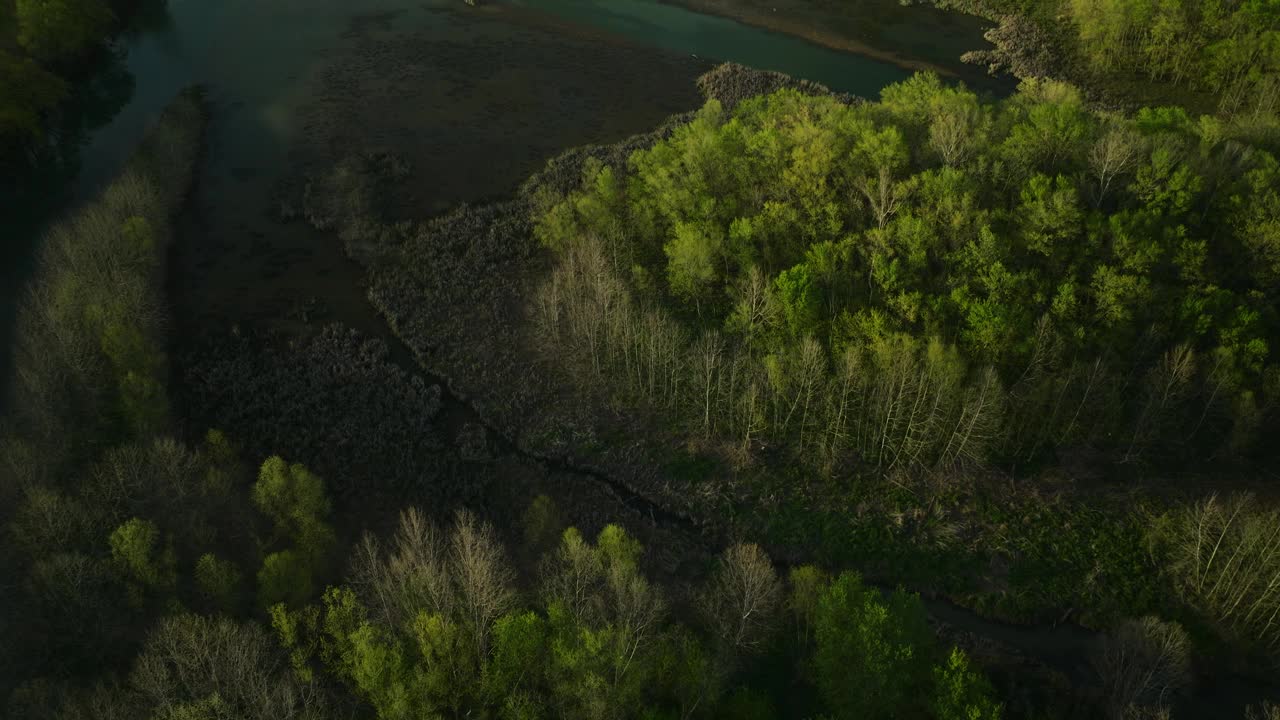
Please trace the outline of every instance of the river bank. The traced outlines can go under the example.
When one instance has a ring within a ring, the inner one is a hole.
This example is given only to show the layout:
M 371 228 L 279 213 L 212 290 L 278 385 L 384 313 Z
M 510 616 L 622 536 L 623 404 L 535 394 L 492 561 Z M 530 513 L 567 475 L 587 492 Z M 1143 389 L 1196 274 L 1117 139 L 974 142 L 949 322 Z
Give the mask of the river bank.
M 1170 104 L 1187 106 L 1194 113 L 1213 113 L 1217 108 L 1211 95 L 1184 85 L 1174 86 L 1134 72 L 1098 73 L 1081 57 L 1072 38 L 1075 30 L 1061 18 L 1039 17 L 1007 11 L 1001 3 L 990 0 L 916 0 L 909 2 L 866 0 L 846 2 L 834 0 L 660 0 L 669 4 L 798 37 L 819 45 L 876 58 L 913 71 L 932 71 L 981 91 L 1008 92 L 1022 78 L 1050 78 L 1076 84 L 1097 107 L 1131 111 L 1144 106 Z M 927 41 L 912 42 L 905 34 L 924 25 Z M 974 43 L 974 34 L 980 34 L 985 42 Z
M 1215 112 L 1216 103 L 1211 95 L 1187 86 L 1155 81 L 1134 69 L 1104 75 L 1095 70 L 1081 55 L 1074 39 L 1077 30 L 1062 17 L 1042 17 L 1007 11 L 998 0 L 916 0 L 914 4 L 980 17 L 995 25 L 983 34 L 992 48 L 972 48 L 961 55 L 963 62 L 986 69 L 990 75 L 1005 74 L 1019 79 L 1046 78 L 1067 82 L 1079 87 L 1092 104 L 1099 108 L 1131 112 L 1145 106 L 1184 105 L 1194 114 Z
M 197 330 L 208 321 L 224 326 L 261 317 L 280 325 L 306 305 L 371 332 L 376 326 L 358 292 L 359 279 L 344 259 L 295 228 L 278 224 L 280 168 L 324 167 L 357 136 L 404 152 L 415 174 L 397 202 L 416 213 L 440 213 L 457 204 L 505 195 L 563 147 L 623 139 L 697 103 L 692 80 L 721 59 L 774 69 L 868 96 L 908 75 L 902 67 L 652 0 L 598 2 L 519 0 L 469 7 L 454 0 L 378 0 L 356 7 L 330 0 L 300 8 L 281 3 L 229 0 L 216 6 L 193 2 L 144 3 L 166 11 L 141 14 L 108 65 L 76 94 L 84 116 L 35 204 L 26 205 L 32 216 L 5 246 L 0 281 L 0 340 L 10 336 L 13 308 L 30 271 L 30 253 L 42 227 L 60 208 L 91 195 L 116 169 L 170 96 L 189 83 L 206 84 L 215 113 L 210 156 L 183 231 L 198 239 L 179 248 L 173 269 L 185 280 L 176 299 L 180 326 Z M 924 47 L 904 24 L 892 39 L 915 51 Z M 981 28 L 956 29 L 958 46 L 980 42 Z M 234 38 L 240 53 L 225 53 L 225 38 Z
M 893 0 L 859 0 L 855 3 L 836 0 L 660 0 L 665 3 L 702 13 L 729 18 L 738 22 L 801 38 L 809 42 L 845 52 L 856 53 L 894 64 L 910 71 L 932 71 L 947 79 L 962 81 L 976 90 L 1007 91 L 1012 87 L 1008 80 L 994 77 L 981 68 L 961 62 L 961 55 L 975 49 L 974 39 L 993 29 L 998 24 L 974 14 L 950 12 L 929 6 L 905 6 Z

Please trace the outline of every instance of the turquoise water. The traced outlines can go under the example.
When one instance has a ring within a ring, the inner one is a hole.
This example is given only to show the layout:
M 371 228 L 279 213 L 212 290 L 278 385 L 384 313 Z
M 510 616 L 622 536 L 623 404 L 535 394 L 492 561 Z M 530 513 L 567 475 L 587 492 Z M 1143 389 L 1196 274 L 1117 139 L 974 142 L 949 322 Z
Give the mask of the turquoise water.
M 666 50 L 696 55 L 717 61 L 731 61 L 757 68 L 776 71 L 822 83 L 837 90 L 874 98 L 885 85 L 905 79 L 910 72 L 889 63 L 822 47 L 797 38 L 747 26 L 731 20 L 697 14 L 678 7 L 642 0 L 514 0 L 518 3 L 552 13 Z

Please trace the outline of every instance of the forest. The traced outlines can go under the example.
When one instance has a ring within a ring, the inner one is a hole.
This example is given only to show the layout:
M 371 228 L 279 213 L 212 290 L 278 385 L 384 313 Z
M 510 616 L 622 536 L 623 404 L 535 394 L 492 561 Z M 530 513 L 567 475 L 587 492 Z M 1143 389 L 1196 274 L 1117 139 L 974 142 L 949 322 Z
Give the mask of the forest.
M 724 65 L 699 80 L 706 104 L 642 136 L 565 152 L 505 200 L 416 222 L 378 214 L 388 186 L 411 174 L 392 152 L 355 155 L 304 180 L 290 208 L 368 272 L 367 298 L 390 330 L 374 338 L 336 322 L 288 336 L 242 327 L 180 339 L 172 305 L 178 248 L 217 106 L 203 87 L 185 90 L 161 113 L 117 176 L 90 201 L 47 227 L 18 311 L 0 437 L 0 717 L 28 720 L 410 720 L 433 718 L 612 720 L 957 720 L 1198 717 L 1200 699 L 1229 697 L 1247 720 L 1279 720 L 1280 655 L 1280 512 L 1271 483 L 1280 421 L 1280 124 L 1280 15 L 1273 1 L 993 0 L 988 5 L 936 4 L 1067 28 L 1088 80 L 1124 88 L 1136 76 L 1190 101 L 1119 110 L 1063 79 L 1026 78 L 1009 98 L 990 98 L 922 72 L 872 98 L 836 94 L 812 83 Z M 0 0 L 0 156 L 28 155 L 131 4 L 93 0 Z M 998 638 L 1023 626 L 1087 640 L 1087 657 L 1024 657 Z
M 1248 126 L 1165 106 L 1127 116 L 1089 108 L 1070 85 L 1026 80 L 1012 99 L 991 104 L 926 74 L 885 89 L 879 103 L 852 103 L 786 90 L 727 108 L 713 98 L 693 120 L 620 164 L 586 163 L 580 188 L 534 198 L 535 235 L 557 260 L 528 305 L 546 356 L 615 407 L 644 411 L 661 428 L 760 487 L 757 498 L 802 490 L 793 510 L 762 521 L 772 536 L 801 537 L 807 543 L 879 543 L 852 556 L 888 564 L 898 576 L 918 565 L 932 586 L 952 575 L 960 592 L 1017 617 L 1068 601 L 1102 624 L 1151 612 L 1185 620 L 1273 662 L 1278 645 L 1276 511 L 1245 489 L 1252 474 L 1274 461 L 1275 325 L 1276 170 L 1274 147 L 1250 140 Z M 924 515 L 898 554 L 885 550 L 884 530 L 818 508 L 863 506 L 896 496 L 896 512 Z M 984 479 L 1016 469 L 1050 488 L 1063 469 L 1098 485 L 1054 501 L 1011 493 Z M 1018 590 L 990 598 L 969 573 L 1009 551 Z M 1212 476 L 1218 497 L 1183 493 L 1177 482 L 1154 480 L 1172 472 Z M 1115 487 L 1131 487 L 1130 510 L 1111 509 Z M 1068 548 L 1091 548 L 1082 557 L 1051 539 L 1069 526 Z M 977 533 L 964 550 L 953 536 Z
M 188 92 L 170 107 L 121 175 L 97 201 L 51 231 L 41 259 L 41 273 L 21 313 L 12 409 L 4 429 L 5 575 L 22 581 L 4 587 L 2 671 L 9 718 L 229 718 L 428 717 L 579 718 L 774 717 L 802 696 L 810 711 L 860 718 L 871 709 L 887 717 L 999 717 L 992 689 L 961 650 L 937 645 L 917 596 L 900 591 L 886 596 L 850 571 L 832 577 L 813 566 L 796 567 L 783 576 L 757 545 L 729 547 L 703 580 L 659 586 L 641 571 L 642 546 L 615 524 L 589 539 L 564 523 L 548 497 L 535 498 L 520 524 L 523 576 L 492 526 L 461 510 L 447 526 L 416 508 L 405 508 L 392 532 L 342 544 L 332 520 L 334 506 L 325 482 L 301 464 L 270 456 L 254 473 L 231 438 L 213 429 L 192 445 L 181 440 L 168 392 L 162 299 L 164 250 L 172 240 L 171 216 L 190 182 L 208 110 L 199 92 Z
M 1211 464 L 1217 469 L 1269 456 L 1277 388 L 1275 300 L 1280 276 L 1280 175 L 1275 157 L 1229 122 L 1172 108 L 1144 109 L 1131 118 L 1090 111 L 1072 87 L 1051 81 L 1026 81 L 1014 98 L 992 106 L 927 74 L 885 89 L 881 102 L 853 105 L 786 92 L 751 100 L 728 112 L 714 100 L 667 141 L 631 156 L 626 171 L 589 167 L 582 189 L 548 207 L 535 232 L 562 260 L 537 299 L 538 316 L 552 338 L 624 396 L 667 409 L 687 429 L 737 452 L 745 463 L 758 448 L 785 448 L 797 459 L 827 472 L 852 460 L 884 471 L 1036 464 L 1082 453 L 1115 467 Z

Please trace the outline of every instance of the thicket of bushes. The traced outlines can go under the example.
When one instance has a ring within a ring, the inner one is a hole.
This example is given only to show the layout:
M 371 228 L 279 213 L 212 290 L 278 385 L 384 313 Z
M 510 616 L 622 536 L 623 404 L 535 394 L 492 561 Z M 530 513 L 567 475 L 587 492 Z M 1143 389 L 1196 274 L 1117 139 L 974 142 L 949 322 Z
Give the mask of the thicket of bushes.
M 308 459 L 308 464 L 329 478 L 333 492 L 341 502 L 378 495 L 403 499 L 430 486 L 439 496 L 457 499 L 473 497 L 477 489 L 449 471 L 441 451 L 444 443 L 434 421 L 441 407 L 441 390 L 391 362 L 386 344 L 338 326 L 327 326 L 310 337 L 286 342 L 281 338 L 222 335 L 200 345 L 184 358 L 182 397 L 194 421 L 210 427 L 236 427 L 250 453 L 259 457 L 278 452 Z

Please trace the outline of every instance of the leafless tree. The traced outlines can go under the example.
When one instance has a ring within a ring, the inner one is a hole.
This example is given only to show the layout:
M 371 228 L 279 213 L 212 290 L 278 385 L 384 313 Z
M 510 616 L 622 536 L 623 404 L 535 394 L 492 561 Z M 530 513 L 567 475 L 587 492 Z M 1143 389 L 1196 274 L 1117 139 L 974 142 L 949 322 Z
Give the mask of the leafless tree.
M 555 602 L 562 603 L 567 611 L 580 622 L 595 622 L 603 611 L 597 595 L 597 588 L 603 577 L 604 567 L 600 556 L 584 539 L 576 528 L 570 528 L 564 534 L 558 547 L 547 559 L 541 572 L 544 600 L 549 605 Z
M 1124 720 L 1170 720 L 1170 710 L 1166 707 L 1157 707 L 1138 705 L 1131 705 L 1124 709 L 1120 716 Z
M 1137 620 L 1126 621 L 1105 638 L 1093 662 L 1105 685 L 1111 716 L 1120 720 L 1131 707 L 1158 708 L 1167 707 L 1173 695 L 1190 682 L 1190 646 L 1187 634 L 1179 625 L 1148 616 Z
M 1280 720 L 1280 706 L 1266 701 L 1258 705 L 1251 705 L 1246 710 L 1246 720 Z
M 1132 437 L 1124 456 L 1125 461 L 1137 459 L 1149 444 L 1159 439 L 1162 424 L 1187 396 L 1196 373 L 1196 359 L 1194 351 L 1189 345 L 1181 344 L 1165 353 L 1156 367 L 1152 369 L 1147 378 L 1145 396 L 1142 408 L 1134 424 Z
M 619 563 L 610 563 L 607 569 L 608 605 L 611 611 L 611 621 L 618 632 L 619 650 L 614 669 L 614 686 L 620 685 L 637 657 L 656 638 L 660 624 L 665 615 L 666 604 L 661 591 L 640 574 L 633 565 Z
M 739 281 L 736 286 L 737 301 L 731 322 L 737 330 L 750 342 L 763 330 L 776 322 L 777 307 L 772 298 L 770 281 L 759 268 L 753 265 Z
M 1141 136 L 1126 122 L 1118 121 L 1112 123 L 1093 145 L 1088 154 L 1088 165 L 1094 182 L 1093 197 L 1095 207 L 1100 207 L 1117 179 L 1134 168 L 1144 152 L 1145 144 Z
M 700 595 L 699 604 L 707 620 L 725 645 L 737 652 L 752 653 L 758 650 L 767 638 L 782 597 L 782 585 L 768 556 L 756 544 L 736 544 L 727 549 L 721 558 L 707 586 Z
M 216 693 L 235 717 L 250 720 L 309 720 L 322 717 L 323 698 L 311 688 L 299 683 L 292 675 L 285 656 L 262 627 L 252 623 L 240 624 L 226 618 L 211 618 L 193 615 L 180 615 L 163 618 L 150 634 L 130 676 L 130 685 L 149 702 L 158 716 L 167 717 L 184 705 L 206 699 Z
M 455 598 L 443 534 L 418 508 L 409 508 L 401 513 L 398 529 L 387 553 L 374 536 L 368 535 L 357 545 L 352 561 L 351 578 L 374 617 L 397 627 L 424 610 L 450 617 L 455 609 Z
M 1212 496 L 1182 511 L 1176 518 L 1170 548 L 1172 567 L 1195 605 L 1213 619 L 1228 633 L 1272 652 L 1280 650 L 1280 511 L 1260 509 L 1252 494 L 1237 494 L 1224 499 Z
M 980 464 L 984 459 L 986 450 L 994 443 L 998 430 L 1004 402 L 1004 394 L 1001 388 L 998 376 L 993 368 L 984 368 L 965 391 L 965 398 L 947 436 L 947 440 L 939 455 L 937 467 L 945 468 L 960 464 Z
M 461 510 L 456 517 L 450 547 L 450 558 L 458 595 L 460 615 L 465 618 L 471 630 L 477 658 L 487 657 L 490 628 L 493 623 L 514 605 L 514 595 L 512 588 L 514 574 L 507 561 L 504 550 L 491 525 L 481 523 L 469 512 Z
M 701 411 L 704 437 L 708 438 L 712 435 L 713 419 L 712 414 L 713 398 L 724 357 L 724 344 L 719 332 L 712 330 L 705 333 L 694 349 L 693 356 L 695 371 L 693 375 L 695 386 L 698 392 L 698 405 Z
M 941 158 L 946 165 L 954 166 L 963 164 L 972 154 L 979 141 L 979 129 L 982 123 L 982 110 L 976 102 L 967 103 L 951 103 L 933 117 L 929 130 L 929 145 Z
M 914 179 L 904 180 L 895 180 L 891 167 L 881 166 L 874 175 L 861 176 L 854 180 L 854 186 L 869 209 L 876 223 L 877 228 L 883 230 L 894 216 L 899 212 L 917 188 Z

